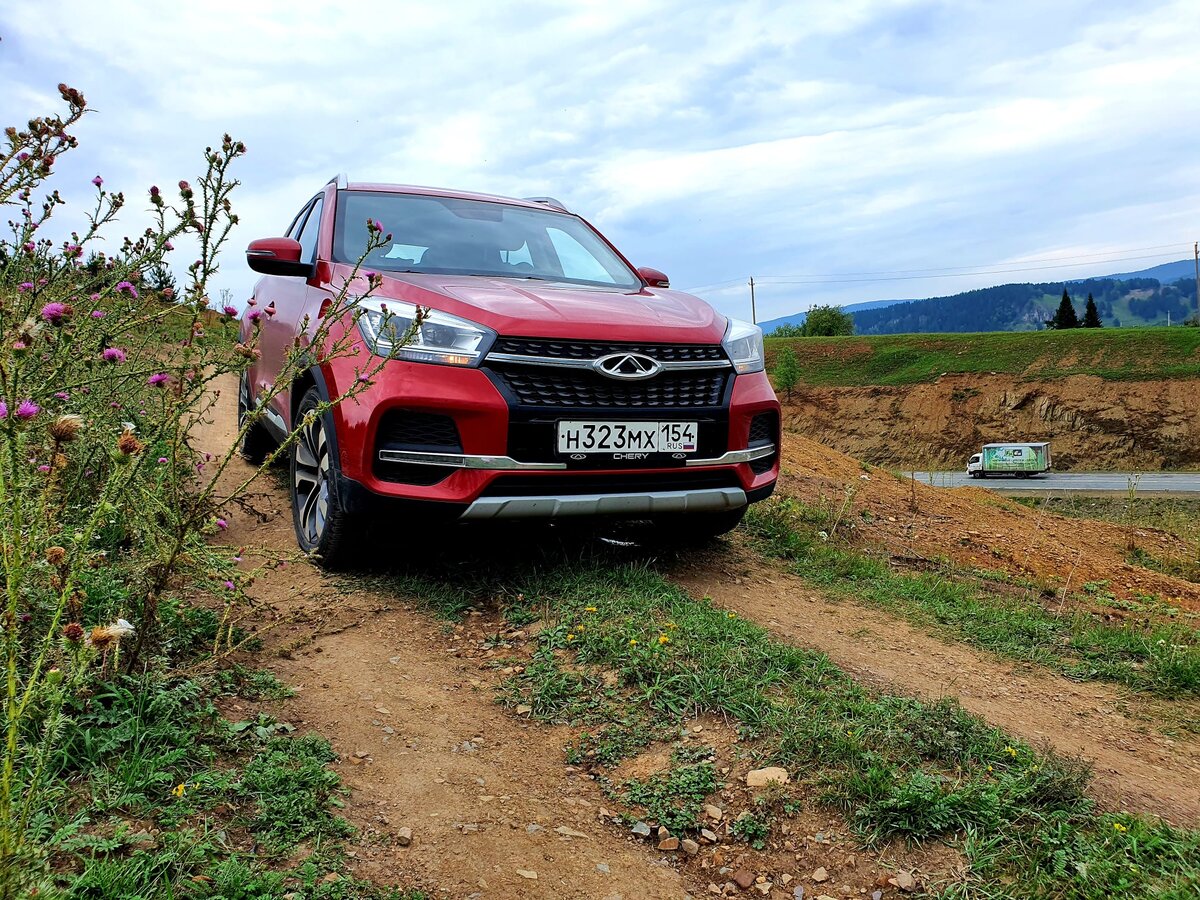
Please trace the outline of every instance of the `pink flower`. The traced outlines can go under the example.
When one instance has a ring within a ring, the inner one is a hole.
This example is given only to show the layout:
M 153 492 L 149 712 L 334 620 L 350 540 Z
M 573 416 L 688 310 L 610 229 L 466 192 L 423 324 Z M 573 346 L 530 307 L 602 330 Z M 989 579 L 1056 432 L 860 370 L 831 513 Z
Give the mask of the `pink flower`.
M 92 180 L 93 184 L 98 187 L 102 186 L 103 180 L 101 176 L 97 175 Z
M 34 284 L 31 282 L 23 282 L 18 285 L 18 292 L 23 292 L 30 291 L 34 289 Z
M 238 312 L 237 308 L 231 305 L 225 305 L 223 308 L 223 313 L 227 316 L 231 317 L 236 316 Z
M 94 319 L 101 319 L 105 317 L 106 313 L 101 310 L 93 310 L 90 315 Z
M 157 197 L 160 193 L 160 189 L 156 186 L 151 186 L 149 189 L 149 194 L 153 197 Z
M 133 284 L 128 281 L 121 281 L 116 286 L 116 291 L 119 293 L 125 292 L 135 299 L 139 299 L 139 293 Z
M 19 419 L 26 420 L 31 419 L 40 413 L 40 407 L 31 400 L 28 399 L 21 402 L 16 409 L 16 415 Z
M 70 396 L 68 392 L 59 391 L 54 394 L 56 398 L 64 401 L 69 399 Z
M 127 357 L 125 351 L 119 348 L 113 347 L 108 347 L 102 353 L 102 359 L 106 362 L 113 364 L 119 364 L 125 362 Z
M 173 251 L 174 248 L 172 242 L 168 241 L 164 243 L 164 249 L 168 251 Z
M 42 318 L 48 323 L 54 325 L 59 325 L 70 313 L 70 309 L 66 304 L 59 302 L 53 302 L 45 304 L 40 312 Z
M 252 310 L 246 315 L 246 319 L 252 323 L 258 323 L 262 317 L 262 313 L 258 310 Z
M 158 387 L 165 385 L 169 380 L 169 376 L 165 373 L 154 373 L 147 380 L 147 385 Z
M 27 241 L 23 246 L 24 251 L 29 254 L 33 254 L 37 246 L 31 241 Z
M 8 407 L 6 402 L 0 399 L 0 419 L 5 419 L 8 415 Z
M 28 345 L 24 341 L 18 340 L 13 342 L 12 347 L 13 351 L 22 352 L 28 349 Z
M 51 472 L 51 466 L 44 464 L 37 466 L 37 470 L 41 473 L 45 474 Z
M 169 460 L 165 457 L 159 457 L 158 459 L 158 463 L 161 464 L 166 464 Z
M 219 529 L 223 530 L 227 529 L 228 525 L 227 521 L 222 518 L 218 518 L 215 523 Z
M 228 590 L 234 590 L 236 586 L 234 582 L 229 580 L 225 580 L 224 585 Z

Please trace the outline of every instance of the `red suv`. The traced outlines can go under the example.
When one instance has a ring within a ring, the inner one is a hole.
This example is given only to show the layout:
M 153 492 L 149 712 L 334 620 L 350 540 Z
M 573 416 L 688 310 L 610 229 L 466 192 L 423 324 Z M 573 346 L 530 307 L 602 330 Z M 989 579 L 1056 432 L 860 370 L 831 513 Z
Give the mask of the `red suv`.
M 257 408 L 260 393 L 272 397 L 243 445 L 248 456 L 260 457 L 311 410 L 350 387 L 362 364 L 346 354 L 318 363 L 280 391 L 273 388 L 291 348 L 309 341 L 318 321 L 368 245 L 367 221 L 379 222 L 392 239 L 369 253 L 363 267 L 382 276 L 382 283 L 339 328 L 349 330 L 360 351 L 389 358 L 365 392 L 326 411 L 299 435 L 290 457 L 293 518 L 300 547 L 333 565 L 353 548 L 355 529 L 375 517 L 405 513 L 415 522 L 602 517 L 649 520 L 671 528 L 673 536 L 704 538 L 735 528 L 748 504 L 770 496 L 777 479 L 780 407 L 765 373 L 761 329 L 722 316 L 696 297 L 672 290 L 660 271 L 634 268 L 595 228 L 551 198 L 520 199 L 397 185 L 349 184 L 339 176 L 306 203 L 283 238 L 254 241 L 247 250 L 248 265 L 264 275 L 253 290 L 260 317 L 259 358 L 241 382 L 238 415 Z

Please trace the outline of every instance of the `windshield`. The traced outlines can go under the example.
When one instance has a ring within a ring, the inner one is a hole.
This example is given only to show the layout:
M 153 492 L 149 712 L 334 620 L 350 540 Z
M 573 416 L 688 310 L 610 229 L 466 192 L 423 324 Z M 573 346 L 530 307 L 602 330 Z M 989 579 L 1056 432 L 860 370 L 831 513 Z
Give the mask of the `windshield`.
M 363 264 L 367 269 L 382 271 L 495 276 L 536 279 L 630 290 L 641 289 L 642 281 L 587 224 L 572 214 L 485 201 L 384 192 L 339 191 L 333 254 L 338 262 L 355 262 L 366 248 L 368 219 L 379 221 L 385 233 L 391 233 L 392 243 L 372 252 Z

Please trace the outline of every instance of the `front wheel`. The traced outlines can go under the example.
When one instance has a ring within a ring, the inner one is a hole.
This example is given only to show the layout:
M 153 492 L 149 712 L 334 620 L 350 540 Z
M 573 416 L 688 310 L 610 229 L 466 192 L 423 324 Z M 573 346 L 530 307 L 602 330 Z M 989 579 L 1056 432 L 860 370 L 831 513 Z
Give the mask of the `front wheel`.
M 355 547 L 356 519 L 344 509 L 338 487 L 339 468 L 334 449 L 332 417 L 327 413 L 318 413 L 322 399 L 315 388 L 310 388 L 301 399 L 295 420 L 300 426 L 290 452 L 290 488 L 294 525 L 298 543 L 302 550 L 315 556 L 324 568 L 341 568 L 348 562 Z

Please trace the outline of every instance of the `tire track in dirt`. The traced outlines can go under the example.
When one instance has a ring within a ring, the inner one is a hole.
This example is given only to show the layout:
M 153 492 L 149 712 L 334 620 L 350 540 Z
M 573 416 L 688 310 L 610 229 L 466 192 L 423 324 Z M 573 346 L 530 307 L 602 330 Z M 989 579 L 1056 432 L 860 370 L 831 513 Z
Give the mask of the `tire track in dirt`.
M 766 561 L 736 537 L 731 545 L 667 566 L 667 573 L 696 597 L 709 596 L 717 603 L 763 625 L 784 640 L 821 651 L 857 679 L 892 692 L 927 698 L 954 697 L 967 709 L 1034 744 L 1048 742 L 1059 751 L 1089 760 L 1094 766 L 1093 794 L 1106 808 L 1151 813 L 1179 825 L 1200 825 L 1200 740 L 1166 737 L 1153 726 L 1168 711 L 1200 718 L 1200 703 L 1153 701 L 1103 683 L 1073 681 L 1032 666 L 1012 664 L 962 644 L 944 641 L 895 617 L 849 600 L 833 601 L 772 562 Z
M 327 576 L 303 559 L 261 571 L 248 592 L 255 609 L 243 625 L 263 635 L 265 650 L 247 662 L 267 666 L 298 693 L 273 707 L 277 717 L 328 738 L 341 758 L 335 765 L 350 793 L 342 814 L 361 830 L 354 848 L 356 873 L 378 883 L 425 887 L 432 895 L 489 898 L 558 898 L 675 900 L 692 896 L 679 872 L 598 821 L 602 797 L 597 784 L 565 767 L 562 751 L 567 733 L 521 722 L 493 702 L 493 686 L 476 664 L 458 658 L 452 625 L 448 634 L 430 617 L 388 595 L 346 588 L 348 580 Z M 253 486 L 252 512 L 243 506 L 230 510 L 226 541 L 245 548 L 246 566 L 297 553 L 287 498 L 268 473 Z M 199 449 L 221 454 L 234 439 L 236 389 L 226 382 L 213 417 L 196 432 Z M 235 459 L 226 475 L 230 483 L 251 473 L 247 464 Z M 412 829 L 411 846 L 398 846 L 401 828 Z

